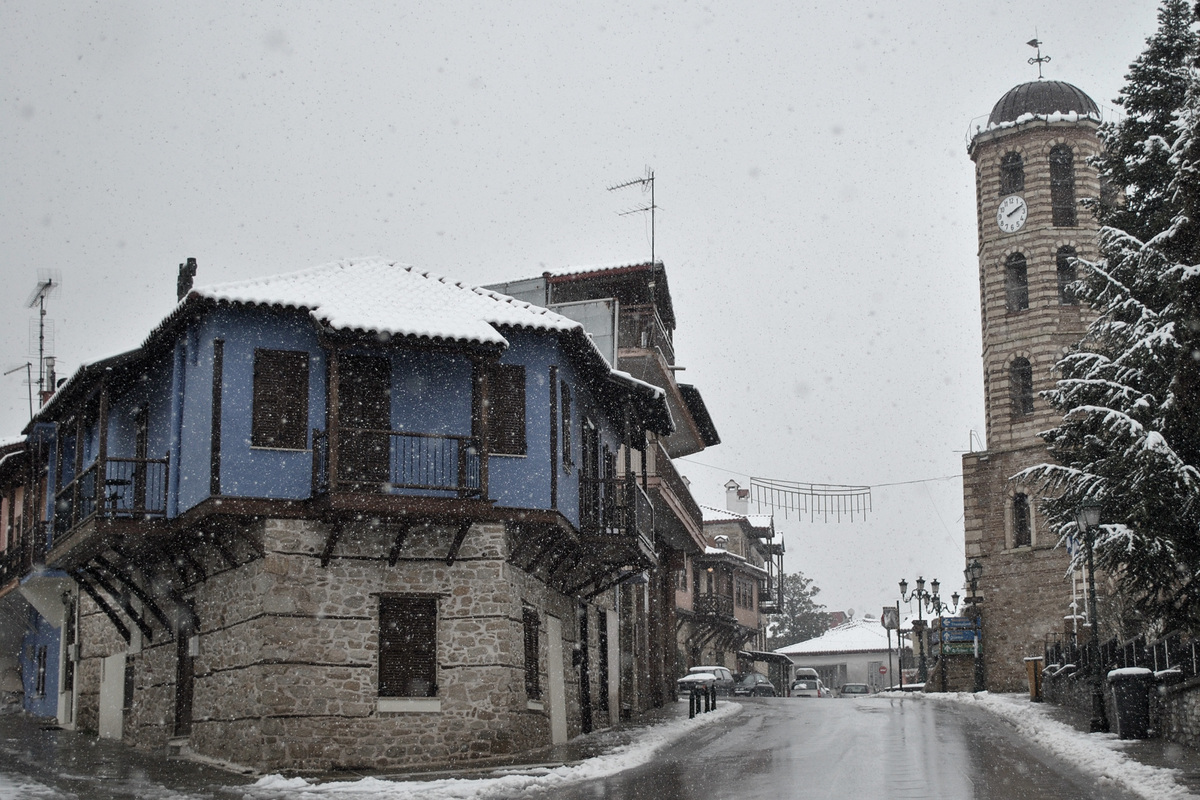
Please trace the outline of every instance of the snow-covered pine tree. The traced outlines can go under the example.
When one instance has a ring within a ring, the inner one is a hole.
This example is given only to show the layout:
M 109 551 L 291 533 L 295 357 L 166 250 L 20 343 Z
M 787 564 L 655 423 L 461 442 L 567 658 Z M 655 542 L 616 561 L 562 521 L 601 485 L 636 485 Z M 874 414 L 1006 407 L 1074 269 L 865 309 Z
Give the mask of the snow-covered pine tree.
M 1167 228 L 1176 211 L 1166 191 L 1172 175 L 1169 161 L 1172 143 L 1176 135 L 1175 112 L 1182 106 L 1186 88 L 1186 71 L 1197 50 L 1198 40 L 1192 11 L 1187 0 L 1163 0 L 1158 13 L 1158 30 L 1146 40 L 1147 47 L 1130 66 L 1125 85 L 1114 103 L 1124 111 L 1123 119 L 1102 125 L 1100 135 L 1105 144 L 1105 152 L 1095 160 L 1106 193 L 1096 211 L 1101 224 L 1123 230 L 1144 241 Z
M 1098 313 L 1081 344 L 1058 364 L 1063 377 L 1045 397 L 1064 416 L 1061 425 L 1043 434 L 1056 464 L 1042 464 L 1016 477 L 1039 484 L 1047 523 L 1059 536 L 1078 535 L 1073 515 L 1085 499 L 1099 500 L 1103 506 L 1103 532 L 1096 537 L 1096 566 L 1112 575 L 1129 606 L 1148 623 L 1200 631 L 1200 73 L 1190 65 L 1186 72 L 1186 97 L 1178 111 L 1167 164 L 1170 174 L 1162 195 L 1174 212 L 1168 224 L 1145 239 L 1111 226 L 1101 230 L 1101 260 L 1087 266 L 1078 295 Z

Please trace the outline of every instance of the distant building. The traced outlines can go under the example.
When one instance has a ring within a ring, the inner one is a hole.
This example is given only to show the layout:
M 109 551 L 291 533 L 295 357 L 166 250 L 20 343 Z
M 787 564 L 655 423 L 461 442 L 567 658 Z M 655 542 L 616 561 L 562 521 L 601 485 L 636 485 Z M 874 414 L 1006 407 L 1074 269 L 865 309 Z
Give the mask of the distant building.
M 826 687 L 836 689 L 847 683 L 865 683 L 877 689 L 885 688 L 898 682 L 900 645 L 899 635 L 891 634 L 889 647 L 889 633 L 875 617 L 866 616 L 846 621 L 818 637 L 777 649 L 775 652 L 789 657 L 795 666 L 816 669 Z M 910 660 L 906 653 L 906 666 Z
M 974 133 L 967 150 L 976 167 L 977 211 L 987 449 L 963 455 L 966 559 L 978 559 L 984 568 L 979 587 L 985 624 L 983 649 L 988 690 L 1013 691 L 1025 685 L 1024 656 L 1041 655 L 1046 634 L 1063 632 L 1064 617 L 1073 613 L 1067 554 L 1042 522 L 1031 488 L 1009 481 L 1019 471 L 1050 458 L 1039 434 L 1061 421 L 1039 393 L 1055 386 L 1055 365 L 1085 333 L 1088 313 L 1069 291 L 1076 274 L 1070 259 L 1097 257 L 1097 223 L 1092 213 L 1078 204 L 1081 199 L 1100 197 L 1099 177 L 1090 159 L 1101 151 L 1099 107 L 1084 92 L 1065 82 L 1041 80 L 1015 86 L 996 103 L 987 122 Z

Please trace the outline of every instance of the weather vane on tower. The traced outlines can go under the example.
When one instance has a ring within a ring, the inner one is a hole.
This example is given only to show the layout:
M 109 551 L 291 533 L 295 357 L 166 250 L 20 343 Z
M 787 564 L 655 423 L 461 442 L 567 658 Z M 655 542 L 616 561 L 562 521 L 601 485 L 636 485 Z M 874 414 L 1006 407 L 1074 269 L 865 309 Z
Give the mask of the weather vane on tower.
M 1028 63 L 1032 65 L 1037 64 L 1039 74 L 1038 76 L 1039 80 L 1043 79 L 1042 68 L 1042 64 L 1051 61 L 1051 56 L 1041 56 L 1040 49 L 1041 42 L 1037 39 L 1035 34 L 1035 38 L 1027 42 L 1029 46 L 1034 47 L 1037 51 L 1037 57 L 1028 59 Z

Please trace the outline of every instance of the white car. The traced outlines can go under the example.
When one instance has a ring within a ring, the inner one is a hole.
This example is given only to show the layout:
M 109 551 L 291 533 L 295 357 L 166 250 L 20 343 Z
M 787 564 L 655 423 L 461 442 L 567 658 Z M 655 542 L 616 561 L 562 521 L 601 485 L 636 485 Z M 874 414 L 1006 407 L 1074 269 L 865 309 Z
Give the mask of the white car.
M 702 688 L 707 688 L 715 686 L 718 695 L 729 696 L 735 684 L 735 680 L 731 671 L 723 666 L 698 666 L 690 669 L 688 675 L 681 678 L 677 681 L 678 690 L 681 695 L 690 692 L 693 686 L 698 685 Z

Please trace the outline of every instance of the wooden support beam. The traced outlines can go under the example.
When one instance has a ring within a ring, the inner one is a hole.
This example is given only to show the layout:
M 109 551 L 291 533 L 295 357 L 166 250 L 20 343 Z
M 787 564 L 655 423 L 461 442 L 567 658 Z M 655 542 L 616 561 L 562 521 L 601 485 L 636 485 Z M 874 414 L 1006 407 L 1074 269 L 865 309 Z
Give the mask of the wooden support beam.
M 523 565 L 518 565 L 522 570 L 528 573 L 532 573 L 541 562 L 543 558 L 553 552 L 555 549 L 563 544 L 562 540 L 556 538 L 552 535 L 537 538 L 537 541 L 544 541 L 545 543 L 534 555 L 533 559 Z
M 76 570 L 70 573 L 85 593 L 87 593 L 114 625 L 127 644 L 131 642 L 131 634 L 128 628 L 121 620 L 117 613 L 88 581 L 81 571 Z
M 126 572 L 116 565 L 101 556 L 96 556 L 94 560 L 96 564 L 112 575 L 115 579 L 124 585 L 142 602 L 144 607 L 160 622 L 164 628 L 170 630 L 172 626 L 170 622 L 155 599 L 138 584 L 132 574 Z
M 320 557 L 321 567 L 327 567 L 333 556 L 334 550 L 338 541 L 342 536 L 344 525 L 340 522 L 330 523 L 330 530 Z
M 153 641 L 153 633 L 152 629 L 142 616 L 135 611 L 127 599 L 122 599 L 120 591 L 108 581 L 106 577 L 93 567 L 84 567 L 82 572 L 92 578 L 99 586 L 119 603 L 121 608 L 149 641 Z
M 404 543 L 415 525 L 424 523 L 424 521 L 412 520 L 402 523 L 390 549 L 388 557 L 388 563 L 389 567 L 394 567 L 397 562 Z
M 454 562 L 469 530 L 472 524 L 470 520 L 466 520 L 459 523 L 459 527 L 454 540 L 448 553 L 447 553 L 445 564 L 450 567 Z
M 546 572 L 547 580 L 555 573 L 560 565 L 572 554 L 572 549 L 566 548 L 555 560 L 551 562 Z

